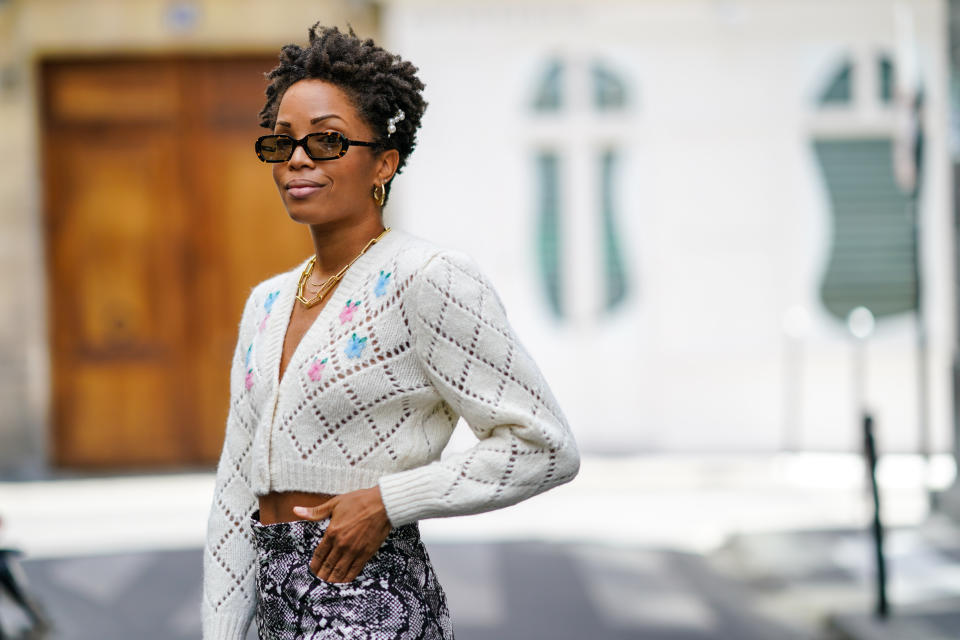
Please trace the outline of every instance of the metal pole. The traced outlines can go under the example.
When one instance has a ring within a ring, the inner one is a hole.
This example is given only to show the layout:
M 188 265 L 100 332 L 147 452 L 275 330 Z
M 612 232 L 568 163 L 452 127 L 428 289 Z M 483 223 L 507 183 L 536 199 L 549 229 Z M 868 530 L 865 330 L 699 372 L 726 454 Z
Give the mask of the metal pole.
M 879 491 L 876 475 L 877 455 L 873 427 L 873 417 L 867 412 L 863 413 L 864 449 L 868 465 L 874 510 L 872 525 L 872 529 L 875 546 L 875 555 L 877 571 L 877 590 L 876 615 L 881 618 L 887 618 L 889 614 L 889 606 L 886 587 L 887 583 L 886 567 L 883 543 L 883 528 L 881 518 Z
M 923 283 L 921 261 L 921 240 L 917 190 L 915 189 L 908 199 L 908 215 L 911 219 L 914 253 L 913 265 L 915 288 L 914 296 L 917 355 L 918 438 L 918 451 L 923 459 L 924 469 L 928 468 L 932 448 L 929 423 L 928 390 L 928 343 L 923 306 Z

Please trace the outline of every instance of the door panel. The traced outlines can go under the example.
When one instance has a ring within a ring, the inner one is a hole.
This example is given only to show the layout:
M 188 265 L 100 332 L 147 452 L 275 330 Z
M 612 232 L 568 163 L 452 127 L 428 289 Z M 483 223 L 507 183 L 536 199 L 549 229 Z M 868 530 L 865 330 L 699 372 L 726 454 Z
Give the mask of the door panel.
M 228 397 L 224 371 L 230 369 L 224 354 L 230 355 L 235 345 L 237 326 L 250 285 L 271 275 L 288 269 L 311 253 L 312 247 L 308 229 L 289 219 L 272 177 L 271 166 L 260 162 L 254 152 L 254 140 L 268 131 L 260 127 L 257 115 L 263 105 L 265 81 L 251 91 L 247 77 L 262 77 L 263 65 L 206 61 L 203 73 L 210 80 L 199 88 L 194 98 L 197 111 L 204 116 L 190 119 L 187 130 L 195 156 L 204 160 L 192 162 L 187 176 L 192 200 L 200 210 L 218 213 L 214 216 L 202 216 L 203 228 L 194 229 L 206 239 L 199 246 L 218 249 L 215 254 L 205 250 L 196 255 L 195 284 L 197 298 L 217 302 L 207 306 L 208 318 L 198 329 L 194 364 L 196 373 L 195 386 L 200 396 Z M 223 431 L 203 430 L 198 445 L 205 458 L 211 459 L 219 452 L 223 439 Z M 198 407 L 202 423 L 213 424 L 223 420 L 224 404 L 204 403 Z M 248 288 L 233 286 L 237 282 L 248 284 Z
M 95 468 L 165 467 L 214 463 L 220 450 L 229 399 L 229 366 L 243 303 L 252 285 L 300 261 L 312 251 L 308 230 L 287 218 L 267 167 L 252 152 L 265 83 L 263 73 L 274 64 L 269 58 L 47 61 L 43 66 L 45 103 L 43 132 L 53 396 L 53 460 L 58 466 Z

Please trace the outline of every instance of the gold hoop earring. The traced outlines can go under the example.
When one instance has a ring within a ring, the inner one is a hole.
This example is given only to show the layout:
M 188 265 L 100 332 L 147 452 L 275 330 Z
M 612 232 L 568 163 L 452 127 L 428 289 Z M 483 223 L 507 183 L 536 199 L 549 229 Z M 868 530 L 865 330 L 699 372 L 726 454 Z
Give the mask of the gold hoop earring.
M 372 192 L 373 198 L 377 201 L 378 205 L 382 207 L 386 198 L 386 194 L 385 185 L 382 184 L 378 185 L 374 185 Z M 379 195 L 378 192 L 378 187 L 379 189 Z

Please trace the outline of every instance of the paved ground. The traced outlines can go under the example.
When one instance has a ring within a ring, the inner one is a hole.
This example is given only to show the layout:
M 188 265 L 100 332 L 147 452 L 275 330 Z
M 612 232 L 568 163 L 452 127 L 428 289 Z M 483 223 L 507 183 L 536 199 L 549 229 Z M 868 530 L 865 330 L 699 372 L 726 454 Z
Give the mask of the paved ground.
M 665 550 L 523 541 L 483 544 L 429 544 L 431 556 L 446 589 L 459 640 L 527 639 L 762 640 L 890 639 L 941 640 L 960 637 L 960 539 L 957 528 L 927 523 L 921 527 L 889 531 L 892 617 L 883 624 L 870 614 L 873 607 L 871 540 L 864 532 L 851 530 L 787 532 L 739 536 L 709 555 Z M 23 565 L 30 584 L 54 618 L 56 632 L 49 637 L 66 640 L 185 639 L 199 636 L 200 549 L 30 560 Z M 931 529 L 952 534 L 954 544 L 944 546 L 932 540 Z
M 862 469 L 856 457 L 585 459 L 577 481 L 505 510 L 467 517 L 423 521 L 421 529 L 448 596 L 459 640 L 533 638 L 604 640 L 626 638 L 650 640 L 875 639 L 941 640 L 960 637 L 960 529 L 945 520 L 929 517 L 927 495 L 931 474 L 909 459 L 887 458 L 881 470 L 890 560 L 892 621 L 881 626 L 870 616 L 873 570 Z M 1 546 L 17 546 L 29 552 L 22 565 L 30 583 L 54 619 L 57 631 L 49 638 L 113 640 L 199 638 L 201 545 L 212 485 L 210 473 L 103 478 L 62 478 L 41 482 L 0 482 Z M 941 485 L 953 480 L 942 464 L 933 475 Z M 12 620 L 0 597 L 0 620 Z
M 615 640 L 633 638 L 656 640 L 759 640 L 800 638 L 799 634 L 744 607 L 747 595 L 737 583 L 711 569 L 703 558 L 692 554 L 664 551 L 633 551 L 529 542 L 492 544 L 431 544 L 430 552 L 448 596 L 458 640 L 500 640 L 506 638 Z M 24 563 L 28 580 L 53 615 L 58 632 L 51 637 L 67 640 L 160 640 L 193 639 L 199 636 L 200 550 L 191 550 L 38 560 Z
M 794 531 L 734 536 L 720 549 L 710 554 L 708 563 L 716 570 L 738 581 L 749 594 L 750 606 L 759 613 L 790 627 L 852 640 L 955 640 L 960 638 L 960 525 L 935 514 L 916 526 L 887 530 L 885 538 L 889 615 L 885 620 L 876 615 L 877 595 L 875 545 L 872 535 L 862 529 L 839 529 L 815 531 Z

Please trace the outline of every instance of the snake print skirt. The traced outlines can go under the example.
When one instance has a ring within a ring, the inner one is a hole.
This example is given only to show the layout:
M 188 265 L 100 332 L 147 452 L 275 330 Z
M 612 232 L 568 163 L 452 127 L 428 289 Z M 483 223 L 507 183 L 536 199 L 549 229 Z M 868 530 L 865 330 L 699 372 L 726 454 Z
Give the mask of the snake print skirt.
M 439 583 L 415 523 L 393 528 L 381 546 L 353 581 L 345 583 L 327 582 L 314 575 L 309 566 L 313 551 L 322 538 L 329 519 L 318 521 L 302 520 L 263 525 L 257 511 L 250 517 L 258 557 L 256 622 L 260 640 L 319 640 L 323 639 L 376 640 L 453 640 L 453 633 L 445 595 Z

